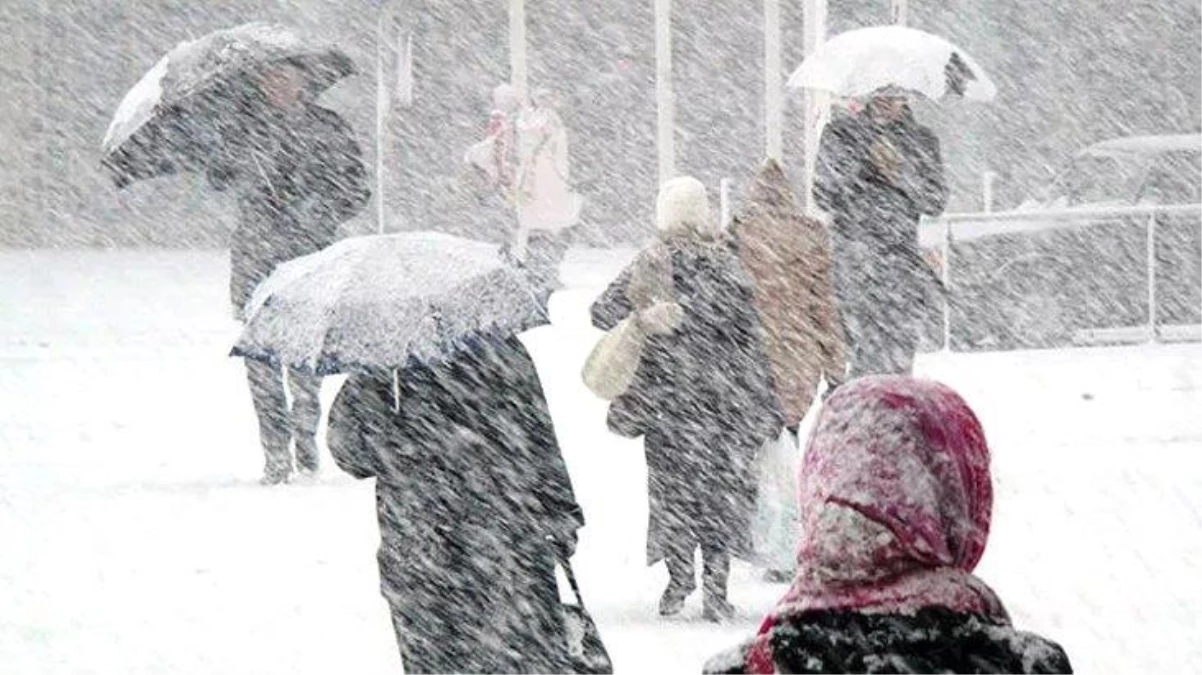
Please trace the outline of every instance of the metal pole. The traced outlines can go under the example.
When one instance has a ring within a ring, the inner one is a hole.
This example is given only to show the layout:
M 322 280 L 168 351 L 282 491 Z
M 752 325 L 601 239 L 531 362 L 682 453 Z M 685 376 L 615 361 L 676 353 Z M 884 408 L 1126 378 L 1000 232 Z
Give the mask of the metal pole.
M 1148 217 L 1147 226 L 1147 266 L 1148 324 L 1149 342 L 1157 342 L 1156 301 L 1155 232 L 1156 226 L 1156 216 L 1154 213 Z
M 951 258 L 951 222 L 943 219 L 942 254 L 942 267 L 941 272 L 944 294 L 943 339 L 943 351 L 950 351 L 950 339 L 952 300 L 952 294 L 950 274 Z
M 780 0 L 764 0 L 764 46 L 765 128 L 765 153 L 767 157 L 782 160 L 783 99 L 782 74 L 781 17 Z
M 891 10 L 892 20 L 894 24 L 902 26 L 908 25 L 908 0 L 891 0 Z
M 727 228 L 731 220 L 730 199 L 730 178 L 721 178 L 720 183 L 719 197 L 720 199 L 720 223 L 722 228 Z
M 511 83 L 517 91 L 520 99 L 524 102 L 527 92 L 527 28 L 526 21 L 525 0 L 509 0 L 509 42 L 511 77 Z
M 806 90 L 803 101 L 804 151 L 802 186 L 802 198 L 806 212 L 812 215 L 817 211 L 813 204 L 812 193 L 816 169 L 816 163 L 823 127 L 829 111 L 830 100 L 828 93 Z M 803 7 L 803 43 L 804 57 L 809 58 L 825 40 L 827 9 L 827 0 L 805 0 Z
M 384 178 L 385 168 L 386 125 L 389 99 L 388 88 L 385 79 L 386 27 L 387 5 L 380 10 L 377 27 L 376 76 L 377 99 L 376 112 L 376 172 L 377 232 L 382 235 L 386 232 L 385 215 L 385 182 Z
M 658 173 L 660 184 L 675 176 L 674 125 L 674 99 L 672 87 L 671 6 L 671 0 L 655 0 L 656 89 L 657 111 L 657 141 Z

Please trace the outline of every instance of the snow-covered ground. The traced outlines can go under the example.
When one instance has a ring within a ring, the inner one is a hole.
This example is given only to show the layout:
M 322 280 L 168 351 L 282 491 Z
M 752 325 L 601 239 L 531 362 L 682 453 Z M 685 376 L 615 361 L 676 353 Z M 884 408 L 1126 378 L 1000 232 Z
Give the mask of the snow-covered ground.
M 330 463 L 317 485 L 262 488 L 255 424 L 240 363 L 225 356 L 238 328 L 228 316 L 225 257 L 217 252 L 0 252 L 0 673 L 394 673 L 400 670 L 388 616 L 377 589 L 373 486 L 339 474 Z M 1202 556 L 1202 349 L 1197 344 L 925 357 L 919 371 L 956 386 L 977 409 L 992 444 L 997 491 L 993 537 L 979 573 L 1001 593 L 1018 625 L 1061 641 L 1080 672 L 1202 670 L 1202 575 L 1196 567 Z M 752 568 L 737 566 L 731 590 L 741 618 L 724 627 L 702 623 L 696 596 L 679 620 L 659 620 L 654 607 L 667 574 L 644 566 L 645 476 L 639 444 L 613 437 L 604 430 L 604 406 L 579 385 L 579 367 L 597 335 L 587 324 L 587 304 L 623 261 L 623 255 L 573 250 L 564 272 L 569 288 L 552 298 L 553 324 L 526 336 L 540 368 L 577 493 L 589 520 L 576 558 L 577 574 L 620 672 L 696 672 L 709 654 L 748 635 L 783 587 L 764 584 Z

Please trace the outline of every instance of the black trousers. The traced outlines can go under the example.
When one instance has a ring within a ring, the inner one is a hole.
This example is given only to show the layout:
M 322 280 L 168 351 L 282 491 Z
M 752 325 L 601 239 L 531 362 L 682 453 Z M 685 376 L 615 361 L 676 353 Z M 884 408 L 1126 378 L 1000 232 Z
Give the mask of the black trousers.
M 314 471 L 319 463 L 316 436 L 321 417 L 320 394 L 321 377 L 305 374 L 289 369 L 286 377 L 283 369 L 257 360 L 246 359 L 247 374 L 253 402 L 259 423 L 260 439 L 265 457 L 265 465 L 268 472 L 289 471 L 293 465 L 289 442 L 295 440 L 297 467 Z M 292 403 L 289 407 L 286 390 L 292 395 Z

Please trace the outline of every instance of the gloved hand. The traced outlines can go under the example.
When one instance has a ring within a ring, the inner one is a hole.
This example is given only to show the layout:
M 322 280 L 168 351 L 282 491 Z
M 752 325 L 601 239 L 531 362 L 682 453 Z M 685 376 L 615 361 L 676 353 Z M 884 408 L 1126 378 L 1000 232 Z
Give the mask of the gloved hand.
M 565 532 L 560 532 L 553 535 L 549 533 L 546 538 L 553 548 L 558 556 L 563 560 L 570 560 L 574 554 L 576 549 L 578 538 L 575 530 L 570 530 Z

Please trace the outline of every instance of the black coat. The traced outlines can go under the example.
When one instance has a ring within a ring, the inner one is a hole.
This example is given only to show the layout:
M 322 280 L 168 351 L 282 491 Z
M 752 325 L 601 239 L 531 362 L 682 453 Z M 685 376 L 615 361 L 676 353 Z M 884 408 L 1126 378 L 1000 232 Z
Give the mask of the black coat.
M 684 244 L 670 244 L 674 296 L 685 312 L 681 325 L 672 334 L 648 337 L 632 387 L 610 405 L 609 424 L 613 432 L 632 437 L 644 435 L 650 512 L 647 540 L 648 565 L 655 563 L 676 548 L 687 552 L 699 545 L 744 556 L 750 553 L 749 532 L 756 494 L 755 457 L 766 439 L 777 436 L 782 426 L 750 283 L 737 258 L 726 245 Z M 634 310 L 626 291 L 631 274 L 627 269 L 592 306 L 593 325 L 607 331 Z
M 336 240 L 339 225 L 363 209 L 371 195 L 359 147 L 348 124 L 337 113 L 315 105 L 303 104 L 295 114 L 284 115 L 259 104 L 260 114 L 240 117 L 244 123 L 224 131 L 226 154 L 209 169 L 209 178 L 214 187 L 237 192 L 240 220 L 231 238 L 231 301 L 237 311 L 243 308 L 257 285 L 282 262 L 321 250 Z
M 442 366 L 413 368 L 399 373 L 399 395 L 394 399 L 392 376 L 351 375 L 340 392 L 330 414 L 329 445 L 337 465 L 357 478 L 375 477 L 381 544 L 378 554 L 383 595 L 388 599 L 407 672 L 562 672 L 568 667 L 555 574 L 555 542 L 575 542 L 575 531 L 584 523 L 555 436 L 535 366 L 518 339 L 512 338 L 498 344 L 482 344 Z
M 871 331 L 885 339 L 901 340 L 912 353 L 917 343 L 916 322 L 937 302 L 939 285 L 928 265 L 922 260 L 917 241 L 917 228 L 921 215 L 939 215 L 946 205 L 947 193 L 938 139 L 930 129 L 919 124 L 908 110 L 900 120 L 889 124 L 875 124 L 866 113 L 838 115 L 824 130 L 817 160 L 817 172 L 813 194 L 817 205 L 832 216 L 835 290 L 851 344 L 864 336 L 855 333 Z M 895 177 L 889 177 L 872 160 L 874 143 L 891 146 L 901 159 Z
M 941 608 L 926 608 L 911 616 L 895 614 L 870 614 L 842 611 L 814 611 L 805 613 L 774 627 L 770 637 L 777 673 L 1072 673 L 1068 657 L 1059 645 L 1034 634 L 1017 631 L 1011 626 Z M 709 659 L 705 666 L 704 673 L 745 673 L 750 642 Z

